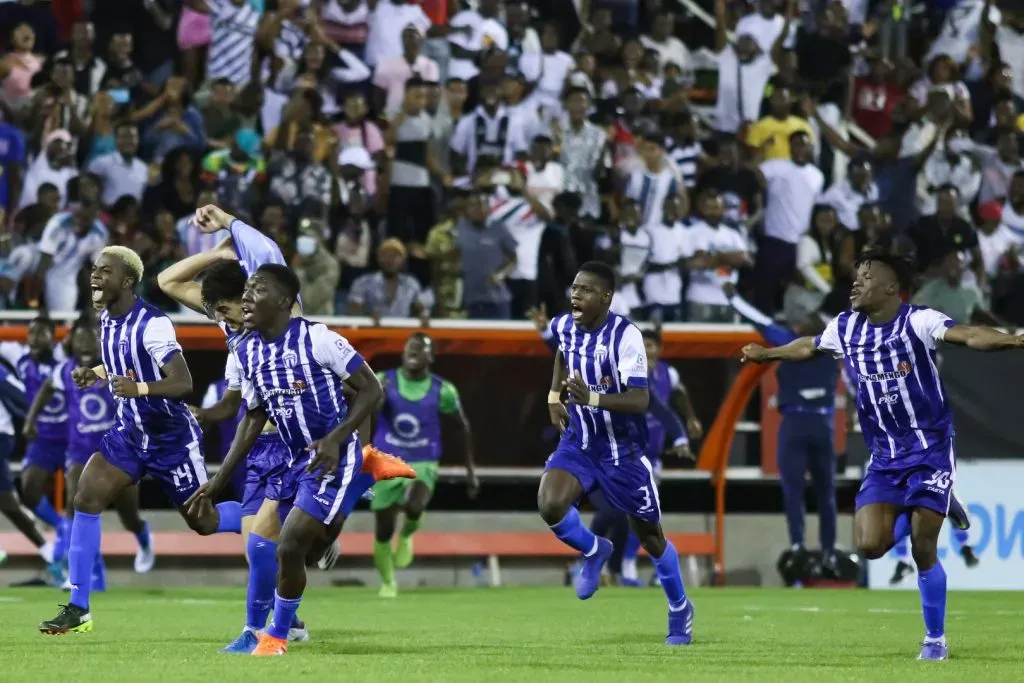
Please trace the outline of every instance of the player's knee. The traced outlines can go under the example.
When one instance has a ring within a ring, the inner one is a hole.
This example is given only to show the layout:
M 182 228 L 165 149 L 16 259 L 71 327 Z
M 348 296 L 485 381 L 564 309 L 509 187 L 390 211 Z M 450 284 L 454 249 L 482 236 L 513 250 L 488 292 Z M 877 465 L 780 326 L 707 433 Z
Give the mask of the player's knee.
M 857 548 L 861 555 L 870 560 L 878 559 L 884 556 L 891 546 L 891 543 L 886 539 L 874 534 L 864 534 L 857 540 Z
M 95 493 L 84 488 L 80 488 L 75 494 L 73 503 L 75 511 L 87 514 L 101 514 L 105 507 L 105 501 Z
M 410 501 L 405 507 L 405 514 L 408 519 L 417 520 L 422 516 L 425 510 L 425 504 L 423 503 Z
M 279 540 L 277 550 L 277 557 L 279 566 L 290 566 L 296 563 L 303 564 L 305 561 L 305 552 L 302 546 L 294 538 L 282 536 Z
M 542 489 L 538 493 L 538 510 L 543 520 L 550 526 L 557 524 L 563 519 L 568 512 L 571 502 L 559 499 Z

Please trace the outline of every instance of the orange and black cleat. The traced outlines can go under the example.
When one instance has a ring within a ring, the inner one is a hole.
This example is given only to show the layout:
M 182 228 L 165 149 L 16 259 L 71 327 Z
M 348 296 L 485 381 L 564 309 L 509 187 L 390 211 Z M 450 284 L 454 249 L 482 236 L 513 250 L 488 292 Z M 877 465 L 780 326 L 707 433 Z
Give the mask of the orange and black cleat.
M 266 633 L 261 633 L 259 637 L 259 641 L 256 647 L 252 652 L 252 656 L 279 656 L 287 654 L 287 640 L 273 637 Z
M 371 445 L 366 445 L 363 449 L 363 461 L 361 472 L 372 474 L 376 482 L 398 478 L 416 479 L 416 473 L 413 468 L 400 458 L 383 452 Z

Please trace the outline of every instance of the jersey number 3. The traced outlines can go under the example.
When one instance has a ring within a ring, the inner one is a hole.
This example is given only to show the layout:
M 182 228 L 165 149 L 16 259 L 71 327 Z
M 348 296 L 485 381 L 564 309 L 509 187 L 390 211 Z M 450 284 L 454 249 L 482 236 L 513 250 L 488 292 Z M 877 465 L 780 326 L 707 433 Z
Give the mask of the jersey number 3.
M 644 498 L 642 506 L 638 510 L 638 512 L 646 512 L 652 508 L 652 500 L 650 488 L 649 486 L 642 486 L 637 490 L 642 494 Z

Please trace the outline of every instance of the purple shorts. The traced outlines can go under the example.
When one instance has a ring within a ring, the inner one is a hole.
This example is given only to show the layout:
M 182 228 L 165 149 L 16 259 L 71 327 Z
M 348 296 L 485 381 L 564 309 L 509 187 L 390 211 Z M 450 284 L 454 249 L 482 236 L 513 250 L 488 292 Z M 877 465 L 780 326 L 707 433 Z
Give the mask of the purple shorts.
M 340 516 L 347 517 L 365 492 L 374 485 L 373 475 L 361 473 L 362 463 L 362 450 L 358 439 L 354 436 L 341 446 L 342 452 L 338 468 L 335 472 L 323 476 L 306 472 L 310 459 L 310 454 L 304 451 L 292 464 L 291 471 L 295 479 L 296 494 L 294 505 L 316 519 L 329 526 Z
M 98 451 L 109 463 L 128 474 L 136 484 L 143 476 L 148 475 L 157 481 L 166 494 L 177 507 L 181 507 L 184 503 L 208 478 L 203 457 L 201 442 L 195 441 L 173 448 L 152 448 L 146 453 L 140 453 L 138 448 L 127 442 L 117 428 L 105 434 Z
M 259 510 L 265 498 L 282 502 L 281 508 L 290 507 L 295 495 L 294 475 L 289 467 L 290 453 L 288 447 L 277 433 L 259 435 L 246 460 L 246 476 L 244 493 L 242 499 L 242 517 L 254 516 Z
M 856 497 L 856 509 L 872 504 L 891 504 L 903 509 L 919 507 L 934 511 L 944 516 L 948 514 L 951 493 L 955 477 L 955 453 L 953 439 L 951 438 L 930 449 L 914 455 L 897 458 L 877 457 L 872 459 Z
M 598 488 L 613 507 L 629 516 L 656 523 L 660 521 L 660 505 L 654 468 L 646 456 L 629 454 L 619 459 L 617 464 L 611 460 L 605 460 L 583 453 L 579 446 L 563 438 L 545 465 L 545 472 L 554 469 L 564 470 L 578 479 L 586 494 Z
M 37 438 L 28 444 L 23 461 L 23 469 L 32 466 L 41 468 L 52 474 L 63 468 L 68 449 L 68 444 L 66 440 Z
M 101 440 L 94 442 L 70 442 L 67 450 L 65 462 L 65 469 L 73 465 L 85 465 L 93 454 L 100 451 Z

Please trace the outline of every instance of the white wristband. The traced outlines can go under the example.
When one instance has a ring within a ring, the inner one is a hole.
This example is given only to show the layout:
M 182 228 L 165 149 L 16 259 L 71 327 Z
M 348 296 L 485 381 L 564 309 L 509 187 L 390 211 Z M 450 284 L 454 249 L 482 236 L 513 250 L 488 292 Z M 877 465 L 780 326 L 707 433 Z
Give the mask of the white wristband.
M 548 398 L 548 404 L 557 404 L 561 403 L 560 392 L 554 391 L 549 391 Z
M 137 383 L 138 392 L 140 397 L 143 397 L 149 395 L 149 390 L 148 383 L 143 382 L 141 383 Z
M 592 391 L 588 396 L 588 406 L 595 408 L 599 408 L 599 402 L 600 394 Z
M 92 368 L 93 373 L 100 379 L 102 380 L 106 379 L 107 375 L 105 368 L 102 364 Z

